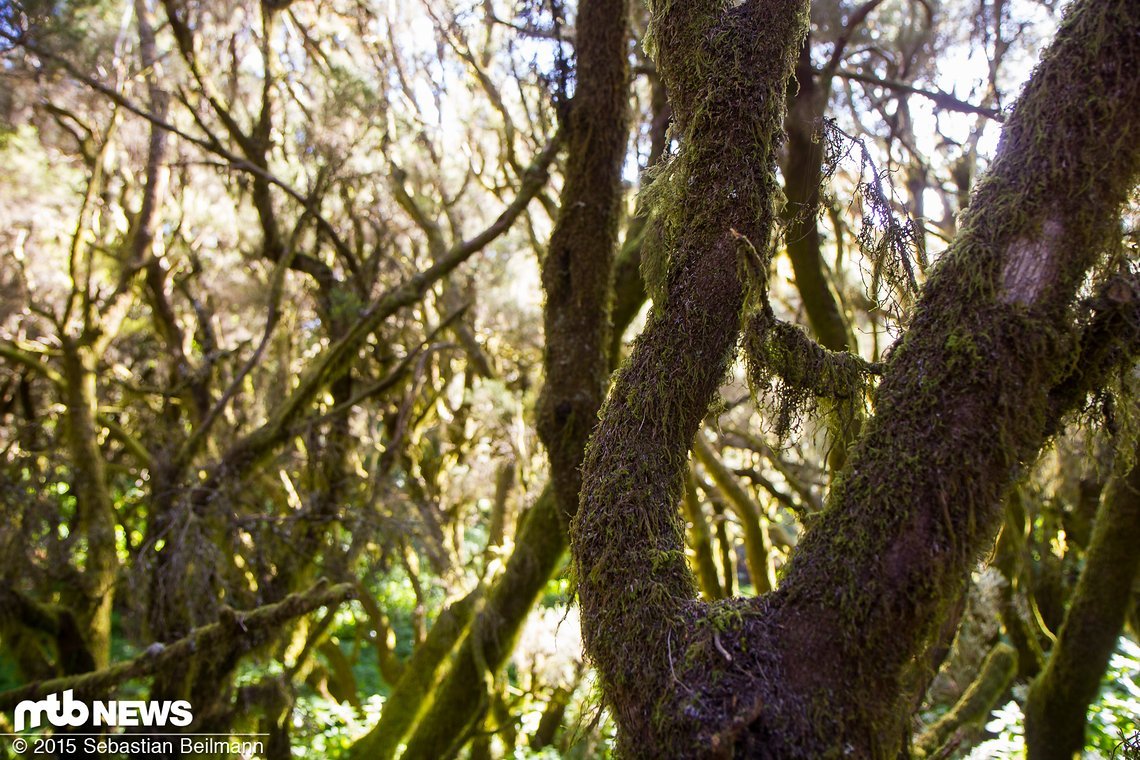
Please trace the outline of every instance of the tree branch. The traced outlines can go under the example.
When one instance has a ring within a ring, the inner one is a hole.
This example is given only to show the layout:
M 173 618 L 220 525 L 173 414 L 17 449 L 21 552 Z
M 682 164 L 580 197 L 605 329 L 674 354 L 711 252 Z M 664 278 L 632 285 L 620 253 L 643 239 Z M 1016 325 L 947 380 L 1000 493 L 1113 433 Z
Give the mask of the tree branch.
M 37 700 L 49 694 L 72 689 L 79 698 L 100 697 L 125 681 L 150 676 L 172 662 L 183 661 L 199 653 L 239 639 L 242 651 L 249 651 L 273 634 L 284 624 L 323 606 L 338 605 L 356 594 L 354 585 L 347 583 L 329 587 L 323 580 L 307 591 L 290 595 L 280 602 L 243 612 L 232 611 L 217 622 L 193 630 L 185 637 L 165 646 L 153 645 L 142 654 L 130 660 L 115 664 L 98 671 L 32 683 L 0 694 L 0 711 L 11 711 L 22 700 Z
M 926 90 L 906 83 L 893 80 L 888 80 L 847 70 L 840 70 L 835 73 L 841 78 L 891 90 L 895 92 L 910 95 L 917 95 L 931 100 L 939 109 L 978 115 L 1000 122 L 1004 121 L 1006 117 L 1001 111 L 963 101 L 946 92 L 939 90 Z

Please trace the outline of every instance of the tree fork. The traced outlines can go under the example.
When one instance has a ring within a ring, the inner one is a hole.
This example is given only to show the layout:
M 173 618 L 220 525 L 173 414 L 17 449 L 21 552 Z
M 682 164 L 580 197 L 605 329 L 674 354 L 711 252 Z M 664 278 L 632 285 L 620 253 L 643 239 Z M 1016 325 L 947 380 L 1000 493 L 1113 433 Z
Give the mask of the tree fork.
M 779 589 L 759 599 L 700 604 L 683 553 L 683 528 L 677 510 L 686 452 L 734 351 L 743 297 L 731 231 L 765 241 L 772 193 L 765 181 L 782 114 L 769 100 L 745 95 L 784 86 L 803 28 L 803 7 L 790 3 L 748 3 L 729 9 L 716 3 L 652 4 L 660 70 L 671 89 L 685 146 L 670 168 L 669 189 L 657 194 L 670 259 L 660 299 L 611 395 L 584 465 L 582 505 L 572 533 L 585 640 L 619 724 L 619 745 L 631 756 L 821 757 L 843 751 L 864 757 L 896 757 L 908 739 L 909 703 L 903 684 L 910 665 L 931 643 L 959 588 L 1000 525 L 1002 496 L 1013 478 L 1037 454 L 1056 415 L 1050 394 L 1071 372 L 1079 328 L 1073 319 L 1076 290 L 1106 248 L 1140 168 L 1140 128 L 1134 106 L 1140 99 L 1140 22 L 1125 0 L 1073 5 L 1007 124 L 991 171 L 977 186 L 961 233 L 926 285 L 910 331 L 889 362 L 877 394 L 876 413 L 830 494 L 827 507 L 793 553 Z M 749 27 L 746 46 L 732 33 Z
M 695 602 L 696 589 L 684 556 L 684 527 L 677 510 L 689 448 L 733 356 L 746 288 L 738 273 L 744 243 L 753 240 L 765 248 L 776 220 L 775 152 L 784 116 L 785 89 L 806 29 L 806 2 L 776 0 L 731 6 L 716 2 L 650 3 L 652 18 L 647 46 L 654 52 L 674 110 L 674 133 L 683 145 L 651 186 L 664 260 L 647 271 L 656 299 L 648 323 L 616 380 L 584 463 L 582 504 L 572 527 L 572 548 L 578 577 L 584 639 L 620 728 L 619 748 L 631 756 L 688 756 L 726 749 L 718 733 L 725 728 L 725 707 L 706 703 L 699 691 L 694 665 L 717 672 L 733 657 L 720 640 L 741 617 L 739 599 L 704 607 Z M 711 625 L 698 624 L 704 610 L 724 611 Z

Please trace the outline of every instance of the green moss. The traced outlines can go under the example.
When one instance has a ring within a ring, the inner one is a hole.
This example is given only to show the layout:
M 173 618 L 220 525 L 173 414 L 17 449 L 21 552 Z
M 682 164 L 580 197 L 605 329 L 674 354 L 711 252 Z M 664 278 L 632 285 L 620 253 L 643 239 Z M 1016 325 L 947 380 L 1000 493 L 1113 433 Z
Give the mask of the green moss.
M 822 399 L 831 403 L 828 417 L 841 433 L 858 425 L 872 387 L 870 382 L 881 370 L 881 366 L 865 362 L 855 354 L 831 351 L 814 342 L 801 328 L 775 319 L 766 303 L 748 321 L 743 342 L 750 388 L 758 404 L 768 412 L 778 438 L 784 439 L 806 412 L 814 411 L 816 403 Z M 846 440 L 851 436 L 841 435 L 835 440 Z

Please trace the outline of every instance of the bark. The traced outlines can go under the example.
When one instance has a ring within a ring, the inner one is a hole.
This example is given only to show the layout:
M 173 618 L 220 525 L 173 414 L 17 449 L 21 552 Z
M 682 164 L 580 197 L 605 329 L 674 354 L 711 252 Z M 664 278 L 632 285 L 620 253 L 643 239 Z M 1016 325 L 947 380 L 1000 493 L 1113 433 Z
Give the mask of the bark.
M 330 585 L 322 581 L 304 592 L 291 595 L 277 603 L 246 611 L 229 610 L 222 620 L 193 630 L 185 637 L 166 645 L 153 645 L 133 659 L 117 663 L 93 672 L 41 681 L 0 693 L 0 710 L 11 711 L 22 700 L 38 700 L 50 694 L 72 689 L 77 699 L 102 698 L 125 682 L 150 676 L 200 651 L 230 648 L 236 640 L 243 651 L 249 651 L 272 638 L 276 630 L 286 623 L 324 606 L 339 605 L 356 593 L 351 584 Z
M 785 88 L 806 28 L 806 4 L 792 0 L 746 3 L 727 10 L 715 2 L 651 3 L 650 46 L 670 95 L 681 152 L 666 165 L 652 187 L 665 261 L 649 271 L 655 306 L 628 362 L 618 374 L 584 464 L 582 506 L 572 528 L 572 548 L 578 577 L 584 639 L 620 729 L 618 749 L 632 756 L 680 756 L 696 754 L 721 744 L 713 735 L 724 727 L 686 682 L 693 652 L 686 641 L 688 629 L 707 631 L 709 647 L 715 652 L 723 625 L 696 625 L 702 611 L 684 555 L 683 523 L 677 511 L 689 448 L 734 353 L 746 288 L 737 271 L 748 268 L 758 279 L 766 274 L 767 260 L 753 261 L 770 237 L 776 217 L 775 150 L 783 119 Z M 701 667 L 720 670 L 718 663 L 700 662 Z
M 769 239 L 771 153 L 782 115 L 777 105 L 803 32 L 803 6 L 782 2 L 747 3 L 728 10 L 702 3 L 652 5 L 658 57 L 684 135 L 673 196 L 663 195 L 670 263 L 665 292 L 609 398 L 584 467 L 582 507 L 572 531 L 585 641 L 619 725 L 619 746 L 631 756 L 671 756 L 713 754 L 786 758 L 831 756 L 896 757 L 907 742 L 909 707 L 904 677 L 935 637 L 968 574 L 998 530 L 1004 493 L 1024 463 L 1034 459 L 1055 419 L 1052 391 L 1066 380 L 1080 344 L 1073 314 L 1078 287 L 1109 244 L 1123 205 L 1140 172 L 1139 20 L 1126 0 L 1075 3 L 1010 117 L 988 176 L 978 184 L 958 237 L 927 282 L 909 332 L 886 366 L 872 418 L 820 515 L 793 552 L 778 590 L 759 599 L 700 604 L 683 553 L 683 525 L 676 510 L 687 449 L 733 355 L 744 298 L 734 243 Z M 747 329 L 771 329 L 762 308 Z
M 628 136 L 629 75 L 626 50 L 629 33 L 629 8 L 627 0 L 584 0 L 577 11 L 576 90 L 570 116 L 566 178 L 560 215 L 541 269 L 546 300 L 544 370 L 545 384 L 538 403 L 537 424 L 539 435 L 548 452 L 555 498 L 566 520 L 577 511 L 582 455 L 606 391 L 609 370 L 608 356 L 613 277 L 622 196 L 621 172 Z
M 819 134 L 831 91 L 831 75 L 823 74 L 817 78 L 812 67 L 810 41 L 806 39 L 799 52 L 795 75 L 798 86 L 790 100 L 786 124 L 788 138 L 784 188 L 787 201 L 785 216 L 787 224 L 786 247 L 793 269 L 796 284 L 810 325 L 822 345 L 832 351 L 847 350 L 849 341 L 846 321 L 824 273 L 821 236 L 818 226 L 818 220 L 825 142 Z
M 1140 467 L 1134 467 L 1128 475 L 1117 480 L 1105 495 L 1097 514 L 1086 562 L 1057 640 L 1044 669 L 1031 686 L 1025 709 L 1025 727 L 1028 752 L 1032 760 L 1058 758 L 1070 759 L 1084 748 L 1087 709 L 1097 695 L 1103 674 L 1123 628 L 1134 582 L 1140 570 L 1140 554 L 1135 550 L 1140 541 Z
M 655 245 L 654 235 L 650 234 L 649 213 L 646 208 L 639 208 L 637 214 L 629 224 L 622 248 L 615 263 L 614 289 L 615 295 L 612 313 L 613 328 L 611 332 L 610 361 L 611 367 L 619 365 L 621 359 L 624 334 L 642 308 L 647 296 L 641 269 L 646 247 Z M 658 77 L 654 76 L 651 81 L 651 97 L 650 148 L 647 160 L 648 171 L 642 176 L 643 187 L 652 180 L 648 174 L 660 164 L 668 143 L 668 129 L 671 113 L 665 88 Z
M 437 672 L 444 659 L 450 654 L 472 616 L 477 598 L 472 594 L 450 605 L 438 618 L 425 640 L 416 650 L 393 689 L 377 724 L 370 732 L 353 744 L 348 754 L 349 760 L 380 760 L 393 757 L 398 746 L 414 722 L 430 692 Z
M 72 645 L 86 646 L 95 669 L 105 667 L 110 663 L 111 617 L 118 566 L 115 532 L 116 522 L 115 510 L 106 475 L 106 464 L 99 443 L 99 426 L 97 422 L 96 357 L 88 342 L 63 338 L 63 372 L 67 427 L 67 446 L 73 469 L 71 487 L 76 499 L 78 533 L 86 540 L 86 560 L 82 574 L 81 598 L 76 606 L 82 641 L 72 641 Z M 60 652 L 62 660 L 76 660 L 75 652 Z
M 977 677 L 949 712 L 928 728 L 915 743 L 920 756 L 942 755 L 941 751 L 953 737 L 965 731 L 976 730 L 985 722 L 994 706 L 1006 691 L 1017 673 L 1017 653 L 1011 646 L 999 642 L 990 651 L 983 662 Z
M 629 8 L 627 0 L 584 0 L 577 9 L 576 88 L 567 134 L 568 154 L 561 210 L 542 269 L 546 309 L 545 384 L 537 407 L 538 429 L 551 463 L 551 484 L 526 519 L 502 577 L 489 594 L 486 607 L 476 616 L 432 705 L 411 736 L 404 757 L 442 757 L 457 750 L 487 707 L 487 679 L 504 665 L 528 611 L 565 552 L 567 521 L 577 508 L 582 456 L 606 390 L 613 275 L 622 192 L 620 177 L 628 133 L 628 64 Z

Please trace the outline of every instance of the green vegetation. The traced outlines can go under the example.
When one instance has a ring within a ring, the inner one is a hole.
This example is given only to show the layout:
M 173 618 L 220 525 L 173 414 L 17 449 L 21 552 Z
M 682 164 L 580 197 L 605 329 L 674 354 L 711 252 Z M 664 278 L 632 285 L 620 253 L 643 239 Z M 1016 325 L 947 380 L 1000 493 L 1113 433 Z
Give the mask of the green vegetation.
M 134 727 L 138 733 L 259 734 L 265 760 L 294 758 L 897 757 L 1132 757 L 1140 740 L 1140 476 L 1135 364 L 1140 348 L 1136 186 L 1140 171 L 1140 22 L 1129 0 L 876 0 L 811 4 L 802 0 L 373 0 L 18 0 L 0 6 L 0 734 L 15 732 L 17 704 L 68 690 L 79 700 L 188 701 L 191 725 Z M 40 726 L 57 738 L 123 728 Z M 24 756 L 0 737 L 0 757 Z

